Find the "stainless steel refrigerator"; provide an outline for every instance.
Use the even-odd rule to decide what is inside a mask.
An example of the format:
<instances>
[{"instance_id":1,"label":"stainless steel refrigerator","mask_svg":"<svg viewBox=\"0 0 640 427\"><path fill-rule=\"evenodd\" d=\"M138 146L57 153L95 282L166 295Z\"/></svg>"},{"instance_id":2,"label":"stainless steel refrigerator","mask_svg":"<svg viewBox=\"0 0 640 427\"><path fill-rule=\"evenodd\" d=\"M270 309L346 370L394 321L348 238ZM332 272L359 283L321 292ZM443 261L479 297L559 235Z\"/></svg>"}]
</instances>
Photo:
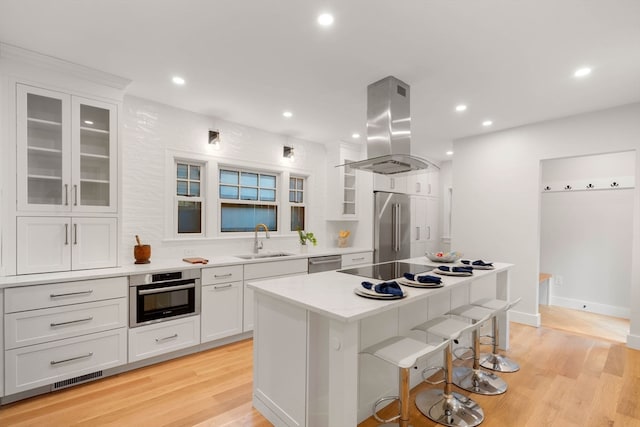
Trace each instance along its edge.
<instances>
[{"instance_id":1,"label":"stainless steel refrigerator","mask_svg":"<svg viewBox=\"0 0 640 427\"><path fill-rule=\"evenodd\" d=\"M374 259L375 263L410 258L411 249L410 246L410 212L411 206L409 196L404 194L381 192L374 192L374 205L375 209L374 226Z\"/></svg>"}]
</instances>

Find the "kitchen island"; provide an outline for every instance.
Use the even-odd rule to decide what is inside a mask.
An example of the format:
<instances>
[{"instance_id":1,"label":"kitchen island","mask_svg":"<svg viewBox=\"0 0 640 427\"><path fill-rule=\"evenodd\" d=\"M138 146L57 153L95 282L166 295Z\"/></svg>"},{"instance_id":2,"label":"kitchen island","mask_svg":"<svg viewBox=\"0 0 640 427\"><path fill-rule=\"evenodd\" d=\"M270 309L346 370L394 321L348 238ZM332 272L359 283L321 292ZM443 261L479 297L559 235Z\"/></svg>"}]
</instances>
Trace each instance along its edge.
<instances>
[{"instance_id":1,"label":"kitchen island","mask_svg":"<svg viewBox=\"0 0 640 427\"><path fill-rule=\"evenodd\" d=\"M374 300L354 295L354 289L368 278L333 271L253 282L247 285L255 290L254 369L254 406L276 426L354 426L371 415L371 404L381 396L397 394L397 369L366 355L359 355L360 349L397 334L412 335L411 328L426 320L446 313L451 307L466 303L471 299L488 296L509 300L509 270L512 264L494 263L495 270L475 270L472 277L443 277L444 287L433 289L403 288L409 293L405 298L394 300ZM500 321L500 341L503 348L508 348L508 323L505 315ZM434 265L424 257L405 260L413 264ZM420 368L411 379L412 388L419 380ZM441 358L434 362L441 366Z\"/></svg>"}]
</instances>

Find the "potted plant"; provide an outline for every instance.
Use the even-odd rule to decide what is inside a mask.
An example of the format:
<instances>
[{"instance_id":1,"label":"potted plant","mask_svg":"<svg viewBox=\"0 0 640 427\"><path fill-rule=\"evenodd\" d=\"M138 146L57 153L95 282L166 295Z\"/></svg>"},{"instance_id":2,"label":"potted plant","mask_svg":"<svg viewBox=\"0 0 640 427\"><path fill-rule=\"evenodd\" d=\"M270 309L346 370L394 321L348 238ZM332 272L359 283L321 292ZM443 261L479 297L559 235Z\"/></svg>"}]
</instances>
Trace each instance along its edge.
<instances>
[{"instance_id":1,"label":"potted plant","mask_svg":"<svg viewBox=\"0 0 640 427\"><path fill-rule=\"evenodd\" d=\"M314 232L305 232L302 230L298 230L299 240L300 240L301 248L303 251L307 249L307 241L311 242L314 246L317 244L317 240L313 233Z\"/></svg>"}]
</instances>

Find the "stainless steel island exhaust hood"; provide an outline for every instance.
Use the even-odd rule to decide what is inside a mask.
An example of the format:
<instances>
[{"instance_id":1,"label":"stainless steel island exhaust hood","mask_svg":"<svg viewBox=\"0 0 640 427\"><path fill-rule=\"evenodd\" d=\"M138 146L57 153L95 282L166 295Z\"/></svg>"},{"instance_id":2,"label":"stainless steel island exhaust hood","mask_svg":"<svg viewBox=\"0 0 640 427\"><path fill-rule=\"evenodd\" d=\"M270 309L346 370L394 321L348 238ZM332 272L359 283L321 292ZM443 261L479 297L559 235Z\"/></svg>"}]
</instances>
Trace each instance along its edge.
<instances>
[{"instance_id":1,"label":"stainless steel island exhaust hood","mask_svg":"<svg viewBox=\"0 0 640 427\"><path fill-rule=\"evenodd\" d=\"M410 123L410 86L391 75L381 80L369 85L367 89L367 160L349 163L349 167L387 175L405 173L437 166L425 159L411 155L410 142L411 138Z\"/></svg>"}]
</instances>

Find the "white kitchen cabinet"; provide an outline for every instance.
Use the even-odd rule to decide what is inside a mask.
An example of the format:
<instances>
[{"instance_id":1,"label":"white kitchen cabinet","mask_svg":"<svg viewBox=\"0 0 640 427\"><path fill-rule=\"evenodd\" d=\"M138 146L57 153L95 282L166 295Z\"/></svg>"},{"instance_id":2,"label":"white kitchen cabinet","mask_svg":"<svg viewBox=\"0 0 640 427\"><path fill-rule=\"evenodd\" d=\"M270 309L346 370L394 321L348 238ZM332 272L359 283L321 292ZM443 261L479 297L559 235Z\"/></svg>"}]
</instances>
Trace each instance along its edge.
<instances>
[{"instance_id":1,"label":"white kitchen cabinet","mask_svg":"<svg viewBox=\"0 0 640 427\"><path fill-rule=\"evenodd\" d=\"M374 178L374 182L373 186L375 191L379 191L399 193L407 193L407 183L408 177L405 175L391 175L373 174Z\"/></svg>"},{"instance_id":2,"label":"white kitchen cabinet","mask_svg":"<svg viewBox=\"0 0 640 427\"><path fill-rule=\"evenodd\" d=\"M3 370L4 364L4 340L0 339L0 397L4 396L4 368ZM0 289L0 331L4 331L4 293L2 289Z\"/></svg>"},{"instance_id":3,"label":"white kitchen cabinet","mask_svg":"<svg viewBox=\"0 0 640 427\"><path fill-rule=\"evenodd\" d=\"M373 264L373 254L370 250L366 252L362 252L346 254L342 254L342 260L341 264L342 268L345 268L360 265Z\"/></svg>"},{"instance_id":4,"label":"white kitchen cabinet","mask_svg":"<svg viewBox=\"0 0 640 427\"><path fill-rule=\"evenodd\" d=\"M128 350L129 355L128 360L132 362L160 355L174 351L198 345L200 342L200 316L191 316L189 317L167 321L129 329L128 336Z\"/></svg>"},{"instance_id":5,"label":"white kitchen cabinet","mask_svg":"<svg viewBox=\"0 0 640 427\"><path fill-rule=\"evenodd\" d=\"M327 173L327 196L326 211L328 220L358 220L358 206L357 206L360 172L350 167L349 163L357 161L362 158L360 147L343 144L329 148L328 157L329 161Z\"/></svg>"},{"instance_id":6,"label":"white kitchen cabinet","mask_svg":"<svg viewBox=\"0 0 640 427\"><path fill-rule=\"evenodd\" d=\"M6 394L8 395L51 384L68 379L96 372L126 363L126 327L113 330L13 349L5 351L5 376Z\"/></svg>"},{"instance_id":7,"label":"white kitchen cabinet","mask_svg":"<svg viewBox=\"0 0 640 427\"><path fill-rule=\"evenodd\" d=\"M432 197L426 197L426 207L427 229L426 240L427 244L426 251L434 252L439 250L439 219L438 198Z\"/></svg>"},{"instance_id":8,"label":"white kitchen cabinet","mask_svg":"<svg viewBox=\"0 0 640 427\"><path fill-rule=\"evenodd\" d=\"M117 109L115 105L30 86L17 84L17 192L18 211L83 212L115 213L117 208Z\"/></svg>"},{"instance_id":9,"label":"white kitchen cabinet","mask_svg":"<svg viewBox=\"0 0 640 427\"><path fill-rule=\"evenodd\" d=\"M253 289L249 288L246 283L250 281L257 281L262 279L292 276L303 274L307 274L308 264L307 258L302 259L275 261L262 263L246 264L244 267L244 278L245 282L244 286L243 309L243 332L252 331L254 326L254 293Z\"/></svg>"},{"instance_id":10,"label":"white kitchen cabinet","mask_svg":"<svg viewBox=\"0 0 640 427\"><path fill-rule=\"evenodd\" d=\"M212 341L234 335L239 334L243 332L243 282L232 282L228 283L211 284L202 286L201 309L201 342L205 342Z\"/></svg>"},{"instance_id":11,"label":"white kitchen cabinet","mask_svg":"<svg viewBox=\"0 0 640 427\"><path fill-rule=\"evenodd\" d=\"M112 267L117 265L117 218L67 217L17 217L17 274L24 274Z\"/></svg>"}]
</instances>

